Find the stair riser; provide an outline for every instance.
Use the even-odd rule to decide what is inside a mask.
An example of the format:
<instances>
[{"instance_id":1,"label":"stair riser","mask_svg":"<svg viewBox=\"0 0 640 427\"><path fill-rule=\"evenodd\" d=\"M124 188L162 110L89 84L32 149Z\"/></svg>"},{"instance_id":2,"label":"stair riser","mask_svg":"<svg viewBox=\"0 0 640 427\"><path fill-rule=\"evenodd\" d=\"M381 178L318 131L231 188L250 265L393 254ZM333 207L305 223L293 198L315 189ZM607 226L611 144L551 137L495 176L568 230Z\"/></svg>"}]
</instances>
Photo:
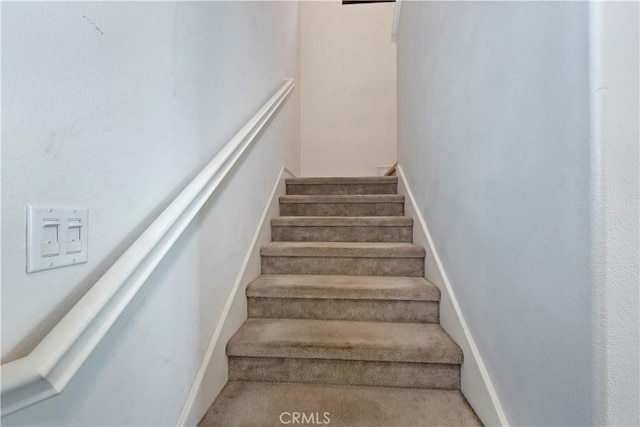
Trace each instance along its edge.
<instances>
[{"instance_id":1,"label":"stair riser","mask_svg":"<svg viewBox=\"0 0 640 427\"><path fill-rule=\"evenodd\" d=\"M402 202L384 203L377 203L372 203L280 203L280 215L283 216L404 216L404 205Z\"/></svg>"},{"instance_id":2,"label":"stair riser","mask_svg":"<svg viewBox=\"0 0 640 427\"><path fill-rule=\"evenodd\" d=\"M440 389L460 389L460 365L452 364L405 363L399 362L379 362L344 360L248 357L236 357L229 357L229 380L246 381L285 382L397 387Z\"/></svg>"},{"instance_id":3,"label":"stair riser","mask_svg":"<svg viewBox=\"0 0 640 427\"><path fill-rule=\"evenodd\" d=\"M397 183L386 183L384 184L287 184L287 195L359 195L382 194L397 194Z\"/></svg>"},{"instance_id":4,"label":"stair riser","mask_svg":"<svg viewBox=\"0 0 640 427\"><path fill-rule=\"evenodd\" d=\"M299 227L293 226L272 226L272 241L315 241L338 242L412 242L412 227L381 227L371 226L359 227L309 226Z\"/></svg>"},{"instance_id":5,"label":"stair riser","mask_svg":"<svg viewBox=\"0 0 640 427\"><path fill-rule=\"evenodd\" d=\"M248 318L279 318L302 319L341 320L429 323L437 323L439 319L439 308L437 302L425 301L365 300L329 299L282 298L248 298Z\"/></svg>"},{"instance_id":6,"label":"stair riser","mask_svg":"<svg viewBox=\"0 0 640 427\"><path fill-rule=\"evenodd\" d=\"M423 277L424 273L424 258L395 258L389 257L383 258L335 257L283 257L261 256L262 274L301 274L324 275L351 275Z\"/></svg>"}]
</instances>

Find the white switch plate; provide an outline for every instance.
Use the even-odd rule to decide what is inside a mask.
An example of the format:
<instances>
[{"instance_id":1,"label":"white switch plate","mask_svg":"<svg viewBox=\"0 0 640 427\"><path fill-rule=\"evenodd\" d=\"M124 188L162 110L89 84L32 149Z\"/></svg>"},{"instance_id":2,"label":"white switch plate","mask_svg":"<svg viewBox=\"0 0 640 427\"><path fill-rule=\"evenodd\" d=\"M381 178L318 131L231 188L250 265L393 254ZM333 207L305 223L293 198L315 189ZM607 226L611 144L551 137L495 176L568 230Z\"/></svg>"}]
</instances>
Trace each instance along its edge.
<instances>
[{"instance_id":1,"label":"white switch plate","mask_svg":"<svg viewBox=\"0 0 640 427\"><path fill-rule=\"evenodd\" d=\"M34 272L78 264L86 263L88 259L88 208L82 208L39 206L27 205L27 273Z\"/></svg>"}]
</instances>

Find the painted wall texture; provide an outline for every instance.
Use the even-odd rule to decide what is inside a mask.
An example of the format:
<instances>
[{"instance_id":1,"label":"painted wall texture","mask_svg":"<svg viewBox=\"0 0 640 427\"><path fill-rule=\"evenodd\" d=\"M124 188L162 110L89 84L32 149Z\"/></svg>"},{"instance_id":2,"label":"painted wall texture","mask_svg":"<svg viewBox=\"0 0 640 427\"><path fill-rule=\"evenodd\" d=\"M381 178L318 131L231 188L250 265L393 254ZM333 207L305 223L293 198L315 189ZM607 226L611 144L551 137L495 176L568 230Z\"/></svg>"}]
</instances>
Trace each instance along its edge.
<instances>
[{"instance_id":1,"label":"painted wall texture","mask_svg":"<svg viewBox=\"0 0 640 427\"><path fill-rule=\"evenodd\" d=\"M204 165L208 162L282 84L285 77L298 77L298 5L294 2L69 2L17 3L2 4L2 353L3 363L26 354ZM280 168L285 165L299 172L299 97L297 89L175 246L63 394L2 419L2 425L175 425ZM25 274L25 205L30 202L89 207L90 213L89 264L32 274Z\"/></svg>"},{"instance_id":2,"label":"painted wall texture","mask_svg":"<svg viewBox=\"0 0 640 427\"><path fill-rule=\"evenodd\" d=\"M305 1L300 4L301 47L301 113L302 173L306 176L367 176L379 174L378 166L391 165L396 161L396 47L390 36L394 7L392 3L343 5L339 0Z\"/></svg>"},{"instance_id":3,"label":"painted wall texture","mask_svg":"<svg viewBox=\"0 0 640 427\"><path fill-rule=\"evenodd\" d=\"M398 41L398 156L432 235L436 248L511 425L592 425L592 321L591 270L589 10L588 3L498 2L403 2Z\"/></svg>"},{"instance_id":4,"label":"painted wall texture","mask_svg":"<svg viewBox=\"0 0 640 427\"><path fill-rule=\"evenodd\" d=\"M591 7L591 43L592 71L590 92L592 96L592 202L594 206L593 225L593 260L594 284L593 289L594 343L593 379L594 400L594 425L640 425L640 286L639 282L640 170L639 158L640 106L639 96L640 56L640 5L636 2L592 2Z\"/></svg>"}]
</instances>

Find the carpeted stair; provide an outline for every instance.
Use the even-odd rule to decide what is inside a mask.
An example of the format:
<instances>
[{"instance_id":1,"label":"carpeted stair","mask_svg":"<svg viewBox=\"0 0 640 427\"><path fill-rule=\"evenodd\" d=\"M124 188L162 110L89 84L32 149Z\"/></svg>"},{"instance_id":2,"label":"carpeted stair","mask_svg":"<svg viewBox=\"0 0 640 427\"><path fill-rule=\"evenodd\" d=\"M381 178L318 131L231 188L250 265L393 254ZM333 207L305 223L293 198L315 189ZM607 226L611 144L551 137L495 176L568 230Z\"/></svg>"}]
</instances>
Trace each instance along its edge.
<instances>
[{"instance_id":1,"label":"carpeted stair","mask_svg":"<svg viewBox=\"0 0 640 427\"><path fill-rule=\"evenodd\" d=\"M272 242L261 248L262 274L246 288L249 318L228 343L229 382L201 422L200 426L277 426L285 424L302 424L284 413L305 413L306 425L328 424L322 414L329 413L330 425L351 426L475 426L481 423L460 392L460 368L463 358L462 351L439 325L439 290L424 278L425 249L412 243L413 220L404 216L404 196L397 195L397 177L359 177L355 178L296 178L287 180L287 195L280 198L280 217L271 219Z\"/></svg>"}]
</instances>

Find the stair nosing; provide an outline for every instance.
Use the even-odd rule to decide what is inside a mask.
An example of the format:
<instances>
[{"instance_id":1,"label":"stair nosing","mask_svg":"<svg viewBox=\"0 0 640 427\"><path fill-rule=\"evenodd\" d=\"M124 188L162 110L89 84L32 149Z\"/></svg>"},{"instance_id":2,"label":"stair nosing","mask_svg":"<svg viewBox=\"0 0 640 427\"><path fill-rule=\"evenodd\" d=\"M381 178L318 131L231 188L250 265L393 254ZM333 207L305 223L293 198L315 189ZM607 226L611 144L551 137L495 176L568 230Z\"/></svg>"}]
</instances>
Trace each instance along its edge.
<instances>
[{"instance_id":1,"label":"stair nosing","mask_svg":"<svg viewBox=\"0 0 640 427\"><path fill-rule=\"evenodd\" d=\"M424 248L413 243L395 242L291 242L270 242L260 248L260 255L264 257L304 257L339 258L425 258L426 252Z\"/></svg>"},{"instance_id":2,"label":"stair nosing","mask_svg":"<svg viewBox=\"0 0 640 427\"><path fill-rule=\"evenodd\" d=\"M438 323L406 323L340 320L249 318L229 341L226 348L228 356L336 360L354 360L378 362L421 363L440 364L461 364L463 360L462 350L451 338ZM377 337L380 341L376 343L371 334L360 335L362 330L353 333L353 329L369 327L375 332L380 333L386 328L387 337L383 335ZM410 342L414 346L398 347L397 342L388 342L401 336L401 331L412 336ZM345 339L361 340L354 343L333 342L329 339L341 335ZM303 332L303 336L294 337L291 332L297 328ZM304 337L304 333L316 333L323 328L316 341L311 334ZM422 342L423 346L418 345L421 338L427 340ZM284 326L290 330L277 331Z\"/></svg>"},{"instance_id":3,"label":"stair nosing","mask_svg":"<svg viewBox=\"0 0 640 427\"><path fill-rule=\"evenodd\" d=\"M279 197L279 203L284 204L385 204L394 203L392 204L404 203L405 197L404 195L391 194L376 194L372 195L284 195Z\"/></svg>"},{"instance_id":4,"label":"stair nosing","mask_svg":"<svg viewBox=\"0 0 640 427\"><path fill-rule=\"evenodd\" d=\"M413 277L373 276L319 275L296 275L262 274L246 286L245 294L249 298L294 299L327 300L346 300L363 301L367 300L380 301L399 301L440 302L440 290L425 278ZM404 287L400 286L394 287L387 284L405 282ZM310 283L318 279L319 283Z\"/></svg>"},{"instance_id":5,"label":"stair nosing","mask_svg":"<svg viewBox=\"0 0 640 427\"><path fill-rule=\"evenodd\" d=\"M413 227L413 218L405 216L310 216L280 216L271 218L271 227Z\"/></svg>"},{"instance_id":6,"label":"stair nosing","mask_svg":"<svg viewBox=\"0 0 640 427\"><path fill-rule=\"evenodd\" d=\"M369 184L374 185L397 184L398 180L397 177L387 177L384 176L380 177L304 177L286 178L285 181L287 185L358 185Z\"/></svg>"}]
</instances>

